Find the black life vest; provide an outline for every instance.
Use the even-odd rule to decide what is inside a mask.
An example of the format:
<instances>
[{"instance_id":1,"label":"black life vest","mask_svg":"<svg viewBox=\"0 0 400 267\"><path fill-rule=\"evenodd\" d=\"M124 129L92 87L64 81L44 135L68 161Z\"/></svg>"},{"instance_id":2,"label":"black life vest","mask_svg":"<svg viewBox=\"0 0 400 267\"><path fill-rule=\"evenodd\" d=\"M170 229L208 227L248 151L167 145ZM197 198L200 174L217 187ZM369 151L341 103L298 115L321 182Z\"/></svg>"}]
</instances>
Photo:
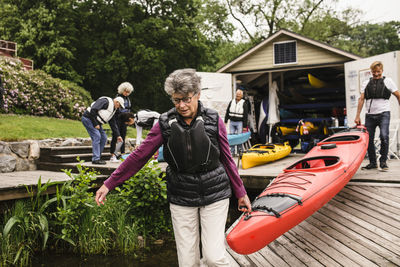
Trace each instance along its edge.
<instances>
[{"instance_id":1,"label":"black life vest","mask_svg":"<svg viewBox=\"0 0 400 267\"><path fill-rule=\"evenodd\" d=\"M377 80L372 79L371 77L370 80L367 85L365 91L365 98L368 99L380 99L378 98L385 99L389 99L391 95L391 91L387 88L384 82L385 77L382 78Z\"/></svg>"},{"instance_id":2,"label":"black life vest","mask_svg":"<svg viewBox=\"0 0 400 267\"><path fill-rule=\"evenodd\" d=\"M168 198L171 203L184 206L204 206L229 197L231 196L230 181L222 164L219 159L220 154L218 140L218 121L219 117L217 112L203 107L199 101L199 111L196 117L189 126L184 122L182 117L177 113L175 108L161 115L159 121L164 141L163 157L168 164L166 172L168 194Z\"/></svg>"}]
</instances>

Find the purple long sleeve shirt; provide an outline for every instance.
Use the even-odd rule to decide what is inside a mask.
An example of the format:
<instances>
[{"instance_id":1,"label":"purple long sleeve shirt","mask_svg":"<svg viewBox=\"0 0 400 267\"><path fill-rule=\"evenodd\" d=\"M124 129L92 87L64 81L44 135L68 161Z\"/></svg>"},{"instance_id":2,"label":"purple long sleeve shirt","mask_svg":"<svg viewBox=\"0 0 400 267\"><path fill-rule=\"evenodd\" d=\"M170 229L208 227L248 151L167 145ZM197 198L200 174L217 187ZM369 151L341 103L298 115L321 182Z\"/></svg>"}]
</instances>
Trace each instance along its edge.
<instances>
[{"instance_id":1,"label":"purple long sleeve shirt","mask_svg":"<svg viewBox=\"0 0 400 267\"><path fill-rule=\"evenodd\" d=\"M154 125L144 141L135 151L130 154L127 158L111 175L104 183L109 190L112 190L137 173L147 162L163 143L163 139L159 123ZM246 191L240 177L235 163L231 155L225 125L220 117L218 122L219 134L218 139L219 143L220 155L220 160L224 167L230 180L233 191L235 195L238 199L246 195Z\"/></svg>"}]
</instances>

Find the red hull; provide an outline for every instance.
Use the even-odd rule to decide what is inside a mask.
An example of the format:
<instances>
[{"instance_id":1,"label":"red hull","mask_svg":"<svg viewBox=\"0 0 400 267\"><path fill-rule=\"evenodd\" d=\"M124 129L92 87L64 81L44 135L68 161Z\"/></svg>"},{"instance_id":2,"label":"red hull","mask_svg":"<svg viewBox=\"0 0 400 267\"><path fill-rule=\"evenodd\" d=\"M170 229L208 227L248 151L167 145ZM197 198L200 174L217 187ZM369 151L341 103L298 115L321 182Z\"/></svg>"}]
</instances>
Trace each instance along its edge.
<instances>
[{"instance_id":1,"label":"red hull","mask_svg":"<svg viewBox=\"0 0 400 267\"><path fill-rule=\"evenodd\" d=\"M350 131L335 134L319 143L299 161L282 171L256 199L252 204L254 210L249 214L244 214L235 226L227 235L227 242L234 251L240 254L248 254L256 252L307 218L324 205L340 191L355 174L364 158L368 147L368 134L363 126L359 127Z\"/></svg>"}]
</instances>

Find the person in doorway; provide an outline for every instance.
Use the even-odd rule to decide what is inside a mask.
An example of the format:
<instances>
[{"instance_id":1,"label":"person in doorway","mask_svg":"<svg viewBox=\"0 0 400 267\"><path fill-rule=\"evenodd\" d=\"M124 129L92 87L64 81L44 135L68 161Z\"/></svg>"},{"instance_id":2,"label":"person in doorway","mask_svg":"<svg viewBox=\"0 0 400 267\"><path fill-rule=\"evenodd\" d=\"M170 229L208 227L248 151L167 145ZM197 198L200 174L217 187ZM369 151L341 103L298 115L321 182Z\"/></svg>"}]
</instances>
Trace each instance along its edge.
<instances>
[{"instance_id":1,"label":"person in doorway","mask_svg":"<svg viewBox=\"0 0 400 267\"><path fill-rule=\"evenodd\" d=\"M235 99L231 100L227 108L225 115L225 123L229 122L229 134L240 134L247 131L248 111L248 106L246 102L243 98L243 90L237 88L235 96ZM230 148L232 155L236 155L236 151L235 146L231 146ZM238 145L237 148L240 154L242 150L242 145Z\"/></svg>"},{"instance_id":2,"label":"person in doorway","mask_svg":"<svg viewBox=\"0 0 400 267\"><path fill-rule=\"evenodd\" d=\"M128 82L122 82L118 87L118 92L117 97L121 97L124 101L124 108L118 110L116 115L117 119L116 121L118 129L119 135L122 139L122 143L118 142L118 146L117 141L118 136L113 133L111 142L110 147L111 156L110 161L113 162L119 162L117 155L119 152L123 154L125 153L125 141L127 130L128 125L124 119L124 117L118 118L124 113L129 113L131 110L131 102L129 96L134 90L132 84ZM116 151L116 147L120 148L120 151Z\"/></svg>"},{"instance_id":3,"label":"person in doorway","mask_svg":"<svg viewBox=\"0 0 400 267\"><path fill-rule=\"evenodd\" d=\"M158 121L161 114L155 111L147 110L139 110L135 115L135 125L137 133L136 142L136 147L137 147L141 144L142 140L142 134L143 128L148 129L152 128Z\"/></svg>"},{"instance_id":4,"label":"person in doorway","mask_svg":"<svg viewBox=\"0 0 400 267\"><path fill-rule=\"evenodd\" d=\"M243 98L243 90L239 89L237 91L236 89L235 99L231 100L227 108L225 116L225 123L229 122L229 134L239 134L244 132L247 131L248 108L247 104Z\"/></svg>"},{"instance_id":5,"label":"person in doorway","mask_svg":"<svg viewBox=\"0 0 400 267\"><path fill-rule=\"evenodd\" d=\"M82 122L90 136L92 141L92 164L98 164L103 165L107 163L101 159L101 155L104 149L104 147L107 141L107 136L105 132L102 127L102 124L109 123L112 131L117 137L117 141L122 141L122 137L120 136L118 128L116 124L116 120L115 116L116 112L119 108L124 108L124 99L121 97L117 97L113 99L108 97L101 97L91 104L84 113L82 117Z\"/></svg>"},{"instance_id":6,"label":"person in doorway","mask_svg":"<svg viewBox=\"0 0 400 267\"><path fill-rule=\"evenodd\" d=\"M361 89L361 95L359 99L355 121L356 125L361 124L360 114L365 102L366 104L366 108L365 125L369 134L368 152L369 164L361 168L368 170L373 169L377 169L377 160L374 142L375 131L378 126L380 130L380 140L381 144L380 149L380 168L384 171L388 170L387 160L389 145L390 104L389 98L393 94L397 99L400 105L400 94L397 87L391 78L383 76L383 65L381 61L376 61L371 64L370 69L372 74L371 78L362 84Z\"/></svg>"},{"instance_id":7,"label":"person in doorway","mask_svg":"<svg viewBox=\"0 0 400 267\"><path fill-rule=\"evenodd\" d=\"M201 238L203 261L207 266L230 266L225 247L225 228L231 191L232 189L238 199L238 208L242 211L251 211L251 204L239 175L234 161L230 154L226 131L223 121L215 110L205 108L199 100L201 91L200 78L194 69L181 69L173 72L166 79L164 89L170 97L175 107L162 114L158 122L154 125L144 141L112 174L97 191L95 199L97 205L104 204L108 192L134 175L148 161L161 145L164 145L164 157L168 165L166 169L167 191L176 243L179 266L183 267L192 266L200 266L200 247L199 242Z\"/></svg>"}]
</instances>

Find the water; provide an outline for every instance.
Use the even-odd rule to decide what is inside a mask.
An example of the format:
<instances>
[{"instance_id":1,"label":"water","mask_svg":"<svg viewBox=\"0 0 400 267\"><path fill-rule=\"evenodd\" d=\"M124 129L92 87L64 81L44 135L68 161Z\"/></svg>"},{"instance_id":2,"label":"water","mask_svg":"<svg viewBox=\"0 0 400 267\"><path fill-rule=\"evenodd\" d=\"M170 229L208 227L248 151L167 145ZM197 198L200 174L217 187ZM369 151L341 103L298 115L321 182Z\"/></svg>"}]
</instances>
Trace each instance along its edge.
<instances>
[{"instance_id":1,"label":"water","mask_svg":"<svg viewBox=\"0 0 400 267\"><path fill-rule=\"evenodd\" d=\"M58 254L54 255L50 254L46 255L36 256L33 260L32 267L50 266L65 267L95 267L99 266L106 267L110 266L115 267L173 267L178 266L178 262L176 253L175 244L172 242L161 246L153 247L150 252L137 257L126 255L112 255L106 256L102 255L86 256L81 256L74 254Z\"/></svg>"}]
</instances>

